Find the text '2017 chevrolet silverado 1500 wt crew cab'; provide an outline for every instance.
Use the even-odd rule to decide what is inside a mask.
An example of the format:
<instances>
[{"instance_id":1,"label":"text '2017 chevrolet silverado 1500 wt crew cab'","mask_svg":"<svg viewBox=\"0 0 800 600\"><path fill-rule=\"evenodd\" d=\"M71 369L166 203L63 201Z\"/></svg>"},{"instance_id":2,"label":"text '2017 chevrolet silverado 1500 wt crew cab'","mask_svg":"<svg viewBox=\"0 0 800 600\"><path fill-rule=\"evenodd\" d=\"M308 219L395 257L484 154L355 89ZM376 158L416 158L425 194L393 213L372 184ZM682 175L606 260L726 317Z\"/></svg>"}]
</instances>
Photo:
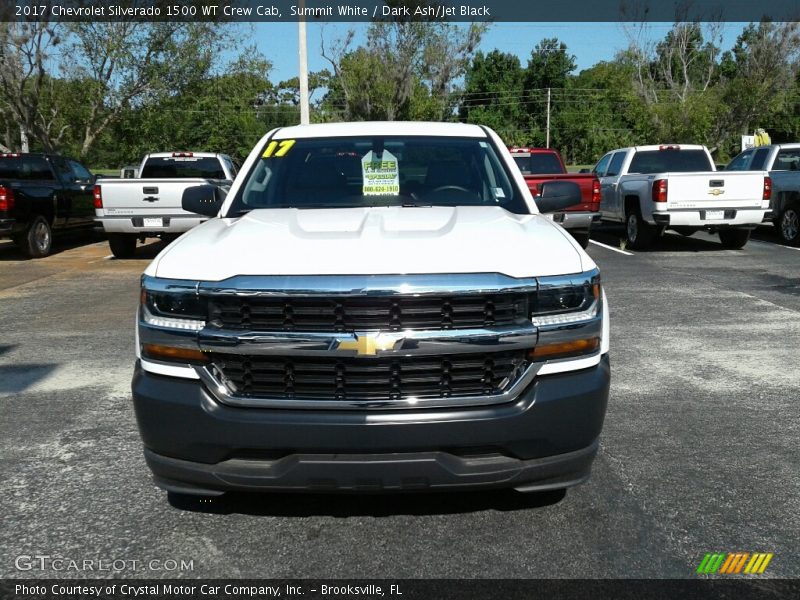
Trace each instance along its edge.
<instances>
[{"instance_id":1,"label":"text '2017 chevrolet silverado 1500 wt crew cab'","mask_svg":"<svg viewBox=\"0 0 800 600\"><path fill-rule=\"evenodd\" d=\"M608 152L593 169L601 181L601 214L603 220L625 223L628 246L635 249L646 249L668 228L688 236L702 228L717 232L724 247L734 249L742 248L749 239L751 231L763 221L769 209L772 184L767 172L753 173L717 172L708 150L700 145L661 145L625 148Z\"/></svg>"},{"instance_id":2,"label":"text '2017 chevrolet silverado 1500 wt crew cab'","mask_svg":"<svg viewBox=\"0 0 800 600\"><path fill-rule=\"evenodd\" d=\"M498 135L477 125L397 122L307 125L275 129L256 145L226 197L220 189L202 185L185 192L184 208L214 217L166 247L143 273L137 332L133 400L147 460L158 486L177 494L217 495L229 490L389 491L505 487L528 491L570 487L587 479L598 445L609 391L608 310L597 266L568 233L538 213L576 204L580 192L574 183L552 181L535 201Z\"/></svg>"},{"instance_id":3,"label":"text '2017 chevrolet silverado 1500 wt crew cab'","mask_svg":"<svg viewBox=\"0 0 800 600\"><path fill-rule=\"evenodd\" d=\"M139 169L140 179L128 179L105 180L95 188L95 205L96 220L102 224L108 236L110 248L116 258L129 258L134 254L137 240L152 237L172 238L181 234L207 219L182 209L182 196L185 189L205 183L227 188L235 177L236 168L231 158L221 154L193 152L152 153L144 157Z\"/></svg>"},{"instance_id":4,"label":"text '2017 chevrolet silverado 1500 wt crew cab'","mask_svg":"<svg viewBox=\"0 0 800 600\"><path fill-rule=\"evenodd\" d=\"M768 171L772 182L771 219L781 240L788 245L796 246L800 245L800 143L761 146L747 149L735 157L727 166L725 171Z\"/></svg>"},{"instance_id":5,"label":"text '2017 chevrolet silverado 1500 wt crew cab'","mask_svg":"<svg viewBox=\"0 0 800 600\"><path fill-rule=\"evenodd\" d=\"M513 147L509 150L532 193L536 195L541 184L550 181L571 181L577 183L581 192L581 198L579 203L549 216L570 232L584 248L588 247L592 223L600 222L600 185L598 177L593 173L568 173L560 154L556 150L545 148L529 148Z\"/></svg>"},{"instance_id":6,"label":"text '2017 chevrolet silverado 1500 wt crew cab'","mask_svg":"<svg viewBox=\"0 0 800 600\"><path fill-rule=\"evenodd\" d=\"M0 153L0 238L9 236L27 256L34 258L47 256L51 250L54 233L94 228L93 189L95 178L81 163L65 157L49 154L25 153Z\"/></svg>"}]
</instances>

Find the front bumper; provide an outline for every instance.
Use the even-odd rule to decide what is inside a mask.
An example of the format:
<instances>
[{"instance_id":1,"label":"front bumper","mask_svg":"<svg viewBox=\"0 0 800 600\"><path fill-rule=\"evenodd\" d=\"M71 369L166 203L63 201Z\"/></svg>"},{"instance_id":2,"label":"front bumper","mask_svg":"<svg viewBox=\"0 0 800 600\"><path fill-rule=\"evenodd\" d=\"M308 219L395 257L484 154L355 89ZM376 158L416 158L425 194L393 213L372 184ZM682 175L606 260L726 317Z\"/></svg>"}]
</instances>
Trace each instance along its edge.
<instances>
[{"instance_id":1,"label":"front bumper","mask_svg":"<svg viewBox=\"0 0 800 600\"><path fill-rule=\"evenodd\" d=\"M588 231L593 223L600 222L600 212L578 211L574 212L561 212L553 214L553 221L559 224L567 230L584 230Z\"/></svg>"},{"instance_id":2,"label":"front bumper","mask_svg":"<svg viewBox=\"0 0 800 600\"><path fill-rule=\"evenodd\" d=\"M604 419L609 389L609 360L606 354L595 368L539 377L513 402L497 406L409 411L353 411L240 408L218 404L200 382L145 373L137 363L132 385L135 410L149 466L158 485L170 491L216 495L228 491L389 491L511 487L528 491L567 487L580 483L588 477Z\"/></svg>"}]
</instances>

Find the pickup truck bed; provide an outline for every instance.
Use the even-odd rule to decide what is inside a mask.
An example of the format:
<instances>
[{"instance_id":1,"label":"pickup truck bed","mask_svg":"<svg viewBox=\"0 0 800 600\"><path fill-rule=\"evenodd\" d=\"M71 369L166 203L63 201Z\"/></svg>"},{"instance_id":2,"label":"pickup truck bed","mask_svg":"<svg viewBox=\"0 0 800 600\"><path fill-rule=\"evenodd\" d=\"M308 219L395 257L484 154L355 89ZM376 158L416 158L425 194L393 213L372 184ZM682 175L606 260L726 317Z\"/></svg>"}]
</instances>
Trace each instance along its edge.
<instances>
[{"instance_id":1,"label":"pickup truck bed","mask_svg":"<svg viewBox=\"0 0 800 600\"><path fill-rule=\"evenodd\" d=\"M97 209L96 216L108 233L124 233L141 235L141 237L173 233L180 234L205 221L205 217L185 211L180 207L183 191L188 187L204 184L207 180L195 178L179 179L120 179L103 181L101 186L102 198L102 208Z\"/></svg>"},{"instance_id":2,"label":"pickup truck bed","mask_svg":"<svg viewBox=\"0 0 800 600\"><path fill-rule=\"evenodd\" d=\"M109 244L115 257L128 258L134 253L137 240L149 237L176 237L203 222L207 219L184 210L181 206L183 193L186 188L207 184L228 188L236 174L232 159L224 155L209 153L175 152L150 154L145 157L139 170L143 178L109 180L103 181L95 195L96 220L102 224L109 237Z\"/></svg>"},{"instance_id":3,"label":"pickup truck bed","mask_svg":"<svg viewBox=\"0 0 800 600\"><path fill-rule=\"evenodd\" d=\"M649 246L667 229L673 229L686 236L703 228L718 233L724 246L733 249L741 248L747 243L751 230L761 223L768 211L772 185L767 172L717 172L708 150L701 146L683 145L662 145L619 149L606 154L594 169L600 177L602 193L601 210L603 220L625 223L627 242L631 248L643 249Z\"/></svg>"},{"instance_id":4,"label":"pickup truck bed","mask_svg":"<svg viewBox=\"0 0 800 600\"><path fill-rule=\"evenodd\" d=\"M600 220L600 185L597 176L593 173L580 174L568 173L559 153L553 149L533 148L510 148L510 152L521 172L532 194L537 196L540 184L550 181L568 181L576 183L580 187L582 202L576 205L549 215L554 220L570 232L583 247L587 247L592 224ZM539 172L541 171L558 171L556 172Z\"/></svg>"}]
</instances>

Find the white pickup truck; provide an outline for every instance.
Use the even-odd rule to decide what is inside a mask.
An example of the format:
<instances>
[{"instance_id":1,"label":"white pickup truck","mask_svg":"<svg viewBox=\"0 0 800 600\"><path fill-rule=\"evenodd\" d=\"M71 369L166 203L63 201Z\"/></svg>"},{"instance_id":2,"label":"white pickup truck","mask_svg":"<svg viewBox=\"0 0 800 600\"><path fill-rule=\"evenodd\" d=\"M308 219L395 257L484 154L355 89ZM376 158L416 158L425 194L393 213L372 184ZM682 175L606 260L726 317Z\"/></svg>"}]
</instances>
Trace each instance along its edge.
<instances>
[{"instance_id":1,"label":"white pickup truck","mask_svg":"<svg viewBox=\"0 0 800 600\"><path fill-rule=\"evenodd\" d=\"M772 194L771 217L779 236L784 243L794 246L800 245L800 143L770 145L747 149L735 157L725 169L726 172L745 171L768 171L772 181Z\"/></svg>"},{"instance_id":2,"label":"white pickup truck","mask_svg":"<svg viewBox=\"0 0 800 600\"><path fill-rule=\"evenodd\" d=\"M204 217L184 211L181 206L182 195L185 189L205 183L223 187L230 186L236 174L235 162L228 156L223 154L192 152L167 152L145 155L138 172L141 178L131 179L103 179L94 189L95 220L101 223L107 234L112 254L118 258L129 258L134 254L137 241L150 237L176 237L204 221Z\"/></svg>"},{"instance_id":3,"label":"white pickup truck","mask_svg":"<svg viewBox=\"0 0 800 600\"><path fill-rule=\"evenodd\" d=\"M184 208L211 218L165 248L144 272L138 312L133 400L146 459L158 485L175 495L219 495L226 491L302 490L367 492L445 490L508 487L529 491L570 487L587 479L603 423L610 382L608 309L597 266L570 234L538 213L559 211L581 200L575 182L544 182L535 199L501 139L486 127L451 123L322 123L275 129L257 143L227 195L217 187L199 186L184 193Z\"/></svg>"},{"instance_id":4,"label":"white pickup truck","mask_svg":"<svg viewBox=\"0 0 800 600\"><path fill-rule=\"evenodd\" d=\"M763 221L769 210L772 185L768 172L717 172L710 154L704 146L671 144L625 148L612 151L603 156L594 168L601 185L601 220L625 223L628 246L635 249L646 249L668 228L688 236L701 229L717 232L724 247L734 249L742 248L749 239L751 231Z\"/></svg>"}]
</instances>

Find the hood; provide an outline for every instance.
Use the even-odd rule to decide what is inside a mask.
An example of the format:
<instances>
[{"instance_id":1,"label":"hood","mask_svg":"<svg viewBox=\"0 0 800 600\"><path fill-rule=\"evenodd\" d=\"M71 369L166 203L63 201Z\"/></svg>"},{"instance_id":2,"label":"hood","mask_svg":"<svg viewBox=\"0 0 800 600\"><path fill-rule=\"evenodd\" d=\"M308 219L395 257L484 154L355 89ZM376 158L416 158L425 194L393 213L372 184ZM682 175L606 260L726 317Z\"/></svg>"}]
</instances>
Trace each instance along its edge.
<instances>
[{"instance_id":1,"label":"hood","mask_svg":"<svg viewBox=\"0 0 800 600\"><path fill-rule=\"evenodd\" d=\"M316 275L467 273L501 273L516 278L581 272L595 265L565 231L540 215L516 215L498 207L361 207L344 209L256 209L237 219L212 219L190 231L164 250L147 269L147 274L165 278L217 281L237 275Z\"/></svg>"}]
</instances>

